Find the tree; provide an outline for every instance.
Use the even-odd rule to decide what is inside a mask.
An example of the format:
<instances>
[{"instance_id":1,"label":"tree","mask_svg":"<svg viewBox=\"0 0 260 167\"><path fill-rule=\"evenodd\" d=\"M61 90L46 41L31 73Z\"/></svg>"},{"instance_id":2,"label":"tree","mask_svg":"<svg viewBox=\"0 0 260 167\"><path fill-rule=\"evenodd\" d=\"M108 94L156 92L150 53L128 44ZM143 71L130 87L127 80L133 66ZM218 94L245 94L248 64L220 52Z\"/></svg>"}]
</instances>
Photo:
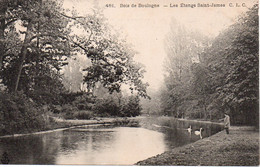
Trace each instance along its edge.
<instances>
[{"instance_id":1,"label":"tree","mask_svg":"<svg viewBox=\"0 0 260 167\"><path fill-rule=\"evenodd\" d=\"M6 45L10 43L10 41L14 40L14 38L11 38L11 40L5 36L6 30L10 28L10 25L12 29L13 27L13 23L18 20L18 15L20 12L19 7L23 2L20 0L1 0L0 3L1 4L0 9L0 70L2 70L5 53L6 51L11 49L11 47L7 47Z\"/></svg>"},{"instance_id":2,"label":"tree","mask_svg":"<svg viewBox=\"0 0 260 167\"><path fill-rule=\"evenodd\" d=\"M90 66L83 70L88 73L84 76L84 81L88 86L88 90L92 91L95 87L96 83L100 82L106 88L111 92L115 91L119 92L122 84L129 85L131 90L137 92L140 96L144 97L148 97L146 91L147 83L143 83L142 78L145 71L143 65L133 61L133 58L136 53L124 40L120 38L119 34L114 34L106 24L101 22L105 21L101 18L96 20L92 24L93 27L98 27L98 29L92 29L89 34L97 34L88 37L89 44L85 42L83 49L86 55L91 61L91 66ZM103 27L97 26L99 25L104 25Z\"/></svg>"},{"instance_id":3,"label":"tree","mask_svg":"<svg viewBox=\"0 0 260 167\"><path fill-rule=\"evenodd\" d=\"M142 107L142 114L153 115L163 115L163 112L161 108L161 102L160 98L161 92L163 90L156 90L149 88L148 89L148 93L151 98L152 99L140 99L140 103Z\"/></svg>"},{"instance_id":4,"label":"tree","mask_svg":"<svg viewBox=\"0 0 260 167\"><path fill-rule=\"evenodd\" d=\"M164 100L167 99L165 106L168 113L171 111L173 116L180 117L184 117L188 104L191 99L191 87L192 73L191 68L193 63L201 61L200 60L199 54L202 50L207 44L207 40L204 36L197 32L188 31L186 28L180 25L175 21L173 20L171 24L171 30L168 35L165 42L166 45L167 57L164 65L166 73L164 83L165 81L166 95L162 94Z\"/></svg>"},{"instance_id":5,"label":"tree","mask_svg":"<svg viewBox=\"0 0 260 167\"><path fill-rule=\"evenodd\" d=\"M68 45L67 41L63 37L69 32L66 28L68 20L62 19L57 15L56 11L61 10L60 5L53 1L24 1L19 4L16 11L11 14L16 16L15 21L13 27L9 28L6 33L6 37L10 36L10 34L16 34L15 32L19 31L20 32L16 35L20 41L21 45L14 47L14 52L5 52L5 65L3 71L3 82L6 84L10 91L16 92L18 89L22 90L24 85L19 84L21 79L21 74L26 74L22 77L30 78L30 82L23 82L30 86L39 84L35 83L40 76L41 72L48 68L54 73L58 71L63 62L61 61L62 57L68 55ZM28 70L32 68L34 72L33 76L31 72L29 77L28 76L28 71L24 68L25 66ZM5 73L11 71L9 70L13 71L10 76ZM11 44L17 41L10 41ZM20 27L17 31L16 27Z\"/></svg>"},{"instance_id":6,"label":"tree","mask_svg":"<svg viewBox=\"0 0 260 167\"><path fill-rule=\"evenodd\" d=\"M205 119L207 119L209 114L209 118L211 121L212 117L211 112L212 111L208 110L208 105L209 105L212 92L211 87L209 74L208 73L209 71L205 65L203 61L199 62L192 65L192 86L191 91L190 93L194 100L195 98L197 102L197 105L201 111L199 113L201 119L203 114Z\"/></svg>"},{"instance_id":7,"label":"tree","mask_svg":"<svg viewBox=\"0 0 260 167\"><path fill-rule=\"evenodd\" d=\"M128 97L128 101L127 103L124 107L124 114L122 115L127 116L134 117L140 115L141 113L142 107L141 109L140 102L140 98L138 96L130 95L132 96Z\"/></svg>"},{"instance_id":8,"label":"tree","mask_svg":"<svg viewBox=\"0 0 260 167\"><path fill-rule=\"evenodd\" d=\"M12 34L19 41L20 45L16 46L13 53L5 52L5 67L2 74L4 79L4 84L6 84L10 91L14 92L27 88L34 89L32 85L40 85L36 83L37 79L41 73L40 70L49 69L59 75L60 69L66 62L66 57L79 54L85 54L91 61L91 66L85 69L86 73L84 80L89 89L94 87L95 83L100 82L112 92L120 90L121 84L131 84L131 88L139 92L140 96L147 97L146 88L148 84L143 84L142 79L144 71L142 65L138 64L133 61L133 57L135 53L117 34L113 34L103 16L98 12L84 16L80 16L73 10L69 16L61 7L61 4L51 0L30 1L20 2L16 10L10 11L11 15L16 17L12 28L8 28L3 40ZM31 72L30 77L26 76L26 82L20 81L24 79L22 75L27 75L29 70L35 72L33 77ZM19 25L23 30L16 34L16 26ZM11 76L6 74L12 70ZM80 31L75 32L75 28ZM16 43L14 40L10 44ZM27 85L22 85L27 83Z\"/></svg>"},{"instance_id":9,"label":"tree","mask_svg":"<svg viewBox=\"0 0 260 167\"><path fill-rule=\"evenodd\" d=\"M134 117L140 115L142 109L140 104L140 100L139 96L135 95L122 94L122 92L116 93L118 92L113 92L112 94L107 91L104 91L104 89L103 89L104 93L102 95L98 94L98 95L95 102L94 107L93 106L95 112L100 116L111 116L130 117Z\"/></svg>"},{"instance_id":10,"label":"tree","mask_svg":"<svg viewBox=\"0 0 260 167\"><path fill-rule=\"evenodd\" d=\"M212 82L214 85L214 97L218 100L219 110L230 110L231 117L235 123L245 123L243 124L257 123L258 113L258 80L255 78L258 78L259 46L258 36L259 32L258 25L258 5L256 5L248 10L245 14L241 15L237 22L232 25L215 39L212 45L206 53L209 57L207 60L212 77Z\"/></svg>"},{"instance_id":11,"label":"tree","mask_svg":"<svg viewBox=\"0 0 260 167\"><path fill-rule=\"evenodd\" d=\"M84 91L85 89L83 81L83 78L84 74L83 69L91 65L89 61L79 56L78 55L76 59L72 58L68 59L68 65L64 66L62 70L62 75L63 73L62 79L63 77L62 81L67 90L69 90L69 92L73 92Z\"/></svg>"}]
</instances>

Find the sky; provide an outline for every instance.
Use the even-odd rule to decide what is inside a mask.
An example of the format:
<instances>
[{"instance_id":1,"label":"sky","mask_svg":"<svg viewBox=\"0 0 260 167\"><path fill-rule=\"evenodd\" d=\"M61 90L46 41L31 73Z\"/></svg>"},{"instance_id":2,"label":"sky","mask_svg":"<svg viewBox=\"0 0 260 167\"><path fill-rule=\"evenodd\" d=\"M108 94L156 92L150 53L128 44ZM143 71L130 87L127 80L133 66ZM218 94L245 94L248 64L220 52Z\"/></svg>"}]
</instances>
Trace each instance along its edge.
<instances>
[{"instance_id":1,"label":"sky","mask_svg":"<svg viewBox=\"0 0 260 167\"><path fill-rule=\"evenodd\" d=\"M95 6L97 6L103 10L105 16L108 20L109 24L113 26L116 30L121 32L126 38L128 42L132 44L134 48L138 53L135 57L135 60L145 65L146 69L144 80L150 84L150 88L157 90L163 82L163 75L164 71L163 66L163 62L165 61L166 53L164 45L164 41L167 35L170 30L169 26L172 19L176 19L178 23L183 25L188 29L198 31L204 35L211 37L215 37L223 30L233 23L239 15L247 10L247 7L251 7L255 1L251 0L231 0L229 1L223 0L156 0L81 0L64 0L64 7L69 8L73 7L82 14L86 13ZM189 7L180 7L181 3L190 4L196 4L197 7L198 3L211 4L225 4L225 7L198 7L193 8ZM145 4L158 4L161 6L157 8L139 8L138 3ZM126 8L124 7L120 7L120 4L127 4L131 7ZM106 7L106 4L112 4L116 7L112 8ZM138 7L133 8L130 6L135 3ZM169 7L178 4L178 7ZM243 2L246 7L242 7ZM235 7L237 3L240 7ZM166 4L168 7L164 7Z\"/></svg>"}]
</instances>

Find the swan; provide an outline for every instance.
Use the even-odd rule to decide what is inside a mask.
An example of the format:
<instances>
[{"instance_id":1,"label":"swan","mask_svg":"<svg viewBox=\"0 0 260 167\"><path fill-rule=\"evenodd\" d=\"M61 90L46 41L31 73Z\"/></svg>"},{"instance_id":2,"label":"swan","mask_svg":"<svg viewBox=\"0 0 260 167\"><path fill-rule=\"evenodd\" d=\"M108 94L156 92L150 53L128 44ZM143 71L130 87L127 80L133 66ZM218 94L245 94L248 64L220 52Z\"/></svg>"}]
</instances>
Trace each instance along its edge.
<instances>
[{"instance_id":1,"label":"swan","mask_svg":"<svg viewBox=\"0 0 260 167\"><path fill-rule=\"evenodd\" d=\"M201 140L202 138L201 132L202 128L200 128L199 132L198 130L194 132L195 134L196 135L200 135Z\"/></svg>"},{"instance_id":2,"label":"swan","mask_svg":"<svg viewBox=\"0 0 260 167\"><path fill-rule=\"evenodd\" d=\"M187 130L190 134L192 130L191 126L191 124Z\"/></svg>"}]
</instances>

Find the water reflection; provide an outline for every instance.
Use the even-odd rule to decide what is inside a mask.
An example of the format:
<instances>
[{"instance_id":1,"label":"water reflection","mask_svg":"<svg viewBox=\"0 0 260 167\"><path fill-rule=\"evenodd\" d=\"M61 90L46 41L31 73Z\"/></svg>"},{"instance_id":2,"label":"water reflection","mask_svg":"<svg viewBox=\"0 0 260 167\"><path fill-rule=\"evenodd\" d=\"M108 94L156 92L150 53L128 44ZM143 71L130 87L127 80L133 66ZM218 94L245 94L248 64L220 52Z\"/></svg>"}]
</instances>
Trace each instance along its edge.
<instances>
[{"instance_id":1,"label":"water reflection","mask_svg":"<svg viewBox=\"0 0 260 167\"><path fill-rule=\"evenodd\" d=\"M141 128L118 127L108 131L103 130L87 131L83 133L77 129L69 131L65 131L65 136L81 136L81 140L75 140L68 143L74 143L77 147L73 149L69 149L72 151L68 154L63 151L58 153L56 163L59 164L78 164L101 165L130 165L140 160L142 160L154 155L159 154L165 151L165 146L163 143L163 134L153 131ZM65 151L69 145L64 145Z\"/></svg>"},{"instance_id":2,"label":"water reflection","mask_svg":"<svg viewBox=\"0 0 260 167\"><path fill-rule=\"evenodd\" d=\"M211 123L206 123L193 121L183 120L178 120L174 118L168 117L150 117L143 119L139 120L142 127L157 131L164 133L164 138L166 146L167 144L167 149L170 150L176 147L180 146L200 140L200 136L193 133L197 130L198 132L202 127L202 131L201 134L202 138L208 137L218 132L223 129L223 127L217 124ZM190 126L192 130L190 134L187 130Z\"/></svg>"},{"instance_id":3,"label":"water reflection","mask_svg":"<svg viewBox=\"0 0 260 167\"><path fill-rule=\"evenodd\" d=\"M61 141L62 132L56 132L56 133L41 135L27 136L11 138L1 139L0 142L0 155L1 155L5 152L7 152L11 164L55 164L55 158L57 154L59 147L60 139Z\"/></svg>"},{"instance_id":4,"label":"water reflection","mask_svg":"<svg viewBox=\"0 0 260 167\"><path fill-rule=\"evenodd\" d=\"M139 123L141 127L124 127L102 126L85 126L68 130L44 134L7 138L0 139L0 156L6 152L11 164L61 164L65 165L72 164L97 165L131 165L139 161L164 152L173 148L193 142L200 139L200 137L194 134L194 130L201 128L205 129L202 133L203 138L211 135L221 130L221 127L213 124L204 124L195 122L179 121L169 118L144 118L146 119L141 119ZM191 134L187 130L190 125L193 130Z\"/></svg>"},{"instance_id":5,"label":"water reflection","mask_svg":"<svg viewBox=\"0 0 260 167\"><path fill-rule=\"evenodd\" d=\"M102 129L92 129L80 128L46 134L37 135L3 139L0 140L0 156L7 150L10 160L10 164L77 164L100 165L130 165L136 163L137 161L145 159L154 155L162 153L166 150L164 142L164 135L158 132L149 130L143 128L115 127L116 128Z\"/></svg>"}]
</instances>

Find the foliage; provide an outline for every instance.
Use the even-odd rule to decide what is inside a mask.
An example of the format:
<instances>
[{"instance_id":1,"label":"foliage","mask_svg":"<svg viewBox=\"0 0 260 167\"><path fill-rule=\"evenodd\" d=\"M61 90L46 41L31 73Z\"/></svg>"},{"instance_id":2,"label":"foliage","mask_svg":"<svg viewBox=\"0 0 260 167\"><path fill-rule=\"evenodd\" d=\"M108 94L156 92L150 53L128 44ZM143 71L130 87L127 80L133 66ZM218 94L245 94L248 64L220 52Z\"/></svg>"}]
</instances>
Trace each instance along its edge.
<instances>
[{"instance_id":1,"label":"foliage","mask_svg":"<svg viewBox=\"0 0 260 167\"><path fill-rule=\"evenodd\" d=\"M110 92L119 91L122 84L129 84L132 90L135 90L140 96L147 97L146 89L147 85L142 81L144 70L143 66L134 62L132 57L136 54L131 47L110 27L100 11L94 10L94 12L81 16L74 10L70 11L62 8L62 2L54 0L4 0L0 6L0 84L5 86L10 95L10 99L6 104L1 103L5 108L2 114L5 123L11 122L7 125L3 125L7 131L2 133L11 133L16 127L19 132L22 128L16 125L25 125L27 130L33 126L41 128L42 122L40 118L42 107L44 110L50 110L57 114L64 114L66 118L88 119L93 115L90 111L95 100L89 95L94 93L90 90L95 87L97 83L101 83L104 87L108 88ZM88 93L78 92L76 91L86 91L82 86L89 87ZM133 108L134 101L128 104ZM80 57L85 57L82 63ZM19 96L19 91L25 92ZM8 108L9 103L12 103L11 108ZM9 120L14 117L14 121ZM14 110L13 114L10 110ZM10 114L7 118L6 114ZM27 113L31 118L26 115Z\"/></svg>"},{"instance_id":2,"label":"foliage","mask_svg":"<svg viewBox=\"0 0 260 167\"><path fill-rule=\"evenodd\" d=\"M155 115L160 116L158 115L163 115L163 113L161 107L162 109L162 103L160 98L160 94L161 90L154 90L150 88L149 90L148 88L148 93L151 98L152 99L140 99L140 104L142 107L142 112L141 110L142 114L144 114L149 116L151 115Z\"/></svg>"},{"instance_id":3,"label":"foliage","mask_svg":"<svg viewBox=\"0 0 260 167\"><path fill-rule=\"evenodd\" d=\"M94 102L94 98L90 94L83 92L78 92L74 93L65 93L61 94L57 102L58 103L48 103L51 104L48 109L51 111L55 114L59 114L58 115L67 119L81 119L85 118L88 119L95 113L89 114L89 113L92 108Z\"/></svg>"},{"instance_id":4,"label":"foliage","mask_svg":"<svg viewBox=\"0 0 260 167\"><path fill-rule=\"evenodd\" d=\"M141 111L140 100L138 96L134 96L134 95L129 96L125 95L124 97L121 93L113 93L112 95L108 94L104 96L102 97L104 98L98 98L96 101L94 107L93 105L93 109L98 115L103 116L114 116L129 117L133 117L137 116L141 114Z\"/></svg>"},{"instance_id":5,"label":"foliage","mask_svg":"<svg viewBox=\"0 0 260 167\"><path fill-rule=\"evenodd\" d=\"M208 45L207 38L197 32L187 30L184 26L179 25L174 19L170 24L171 29L165 41L166 47L167 56L166 60L164 64L165 70L165 77L164 82L165 84L161 92L162 109L166 115L172 115L176 117L185 117L185 106L189 105L189 101L192 100L191 92L192 86L192 65L200 60L199 53Z\"/></svg>"},{"instance_id":6,"label":"foliage","mask_svg":"<svg viewBox=\"0 0 260 167\"><path fill-rule=\"evenodd\" d=\"M123 99L122 100L122 95L120 94L113 93L112 95L108 94L102 98L100 98L96 99L96 100L93 110L97 112L97 114L101 115L102 116L118 116L120 114L121 108L121 103Z\"/></svg>"},{"instance_id":7,"label":"foliage","mask_svg":"<svg viewBox=\"0 0 260 167\"><path fill-rule=\"evenodd\" d=\"M219 34L212 42L205 42L205 40L197 38L191 34L187 34L187 31L176 28L170 32L170 35L166 43L169 45L166 49L168 52L168 59L166 65L167 73L165 76L165 85L162 91L161 98L164 112L168 115L173 115L176 117L184 116L192 118L217 119L221 117L224 111L228 111L230 115L233 124L258 124L259 112L258 114L259 98L258 82L259 72L259 41L258 37L259 33L258 10L258 5L256 5L238 18L236 22L224 31ZM191 61L195 54L198 59ZM191 43L197 44L194 47ZM188 52L192 50L192 54ZM173 34L175 38L171 37Z\"/></svg>"},{"instance_id":8,"label":"foliage","mask_svg":"<svg viewBox=\"0 0 260 167\"><path fill-rule=\"evenodd\" d=\"M3 38L5 39L11 34L16 34L14 40L8 41L8 43L4 43L6 52L2 54L4 55L2 62L3 64L3 74L2 72L3 83L7 86L10 91L24 90L26 93L28 89L33 90L42 85L41 89L44 89L54 83L47 83L50 81L56 81L58 72L63 64L62 57L68 55L68 42L60 36L66 36L69 32L66 28L68 20L61 18L57 11L62 11L61 5L53 1L32 1L21 2L13 11L11 7L16 3L3 4L7 7L5 12L6 18L12 17L13 23L8 26L5 26L4 32L7 32ZM17 43L21 45L16 46L12 43ZM9 49L13 44L14 48ZM18 30L17 27L21 27ZM19 31L19 34L15 33ZM48 84L40 83L44 82Z\"/></svg>"},{"instance_id":9,"label":"foliage","mask_svg":"<svg viewBox=\"0 0 260 167\"><path fill-rule=\"evenodd\" d=\"M77 96L73 102L72 100L72 105L76 106L78 109L79 110L91 110L95 99L93 97L86 93L84 93L80 96Z\"/></svg>"},{"instance_id":10,"label":"foliage","mask_svg":"<svg viewBox=\"0 0 260 167\"><path fill-rule=\"evenodd\" d=\"M62 82L64 86L69 92L73 92L84 91L86 90L86 85L84 85L83 80L84 72L81 70L84 69L91 65L90 61L87 59L81 56L77 56L77 59L71 58L68 59L68 65L64 66L62 70L63 75L62 76Z\"/></svg>"},{"instance_id":11,"label":"foliage","mask_svg":"<svg viewBox=\"0 0 260 167\"><path fill-rule=\"evenodd\" d=\"M145 71L143 65L134 62L133 59L135 53L131 47L123 40L122 40L116 35L110 34L107 27L105 27L100 29L98 34L104 38L101 41L97 40L87 47L90 48L86 52L87 57L91 60L92 65L83 70L87 71L87 73L84 77L84 81L88 86L89 91L94 88L98 82L102 84L102 86L108 89L111 93L115 91L120 92L122 84L130 85L130 89L136 91L140 96L144 97L148 97L146 91L146 87L149 85L142 82L143 74Z\"/></svg>"},{"instance_id":12,"label":"foliage","mask_svg":"<svg viewBox=\"0 0 260 167\"><path fill-rule=\"evenodd\" d=\"M85 119L91 119L94 115L92 111L77 111L79 112L74 112L73 114L73 118L85 120L83 119L87 120Z\"/></svg>"},{"instance_id":13,"label":"foliage","mask_svg":"<svg viewBox=\"0 0 260 167\"><path fill-rule=\"evenodd\" d=\"M18 94L14 95L5 93L1 93L0 96L0 105L1 109L0 114L0 131L1 135L6 134L22 133L27 132L44 129L46 125L47 122L46 117L42 109L38 107L37 106L33 101L25 96L22 92L18 92Z\"/></svg>"},{"instance_id":14,"label":"foliage","mask_svg":"<svg viewBox=\"0 0 260 167\"><path fill-rule=\"evenodd\" d=\"M239 18L237 22L230 27L217 39L208 53L212 53L212 50L219 50L216 53L215 61L209 61L209 65L213 76L217 76L212 80L217 85L214 93L221 106L227 110L229 110L235 122L240 123L256 123L258 116L258 81L259 71L258 67L259 57L259 43L258 36L259 32L258 23L258 5L256 5ZM237 119L240 115L244 116ZM218 72L218 70L223 72Z\"/></svg>"},{"instance_id":15,"label":"foliage","mask_svg":"<svg viewBox=\"0 0 260 167\"><path fill-rule=\"evenodd\" d=\"M192 97L196 102L195 106L201 110L199 113L199 117L197 118L202 118L206 119L209 117L210 121L212 118L211 110L208 109L208 106L210 103L211 98L212 90L210 83L211 79L209 75L209 71L207 67L203 62L199 62L201 63L194 63L192 66L192 82L191 87L192 85L191 91L191 95Z\"/></svg>"},{"instance_id":16,"label":"foliage","mask_svg":"<svg viewBox=\"0 0 260 167\"><path fill-rule=\"evenodd\" d=\"M138 96L133 96L133 95L129 97L128 98L126 102L123 107L122 111L121 111L120 115L126 117L124 116L130 117L134 117L140 115L141 113L142 108L141 108L140 104L140 100Z\"/></svg>"},{"instance_id":17,"label":"foliage","mask_svg":"<svg viewBox=\"0 0 260 167\"><path fill-rule=\"evenodd\" d=\"M43 1L28 0L24 2L6 1L3 5L1 12L1 20L4 25L0 32L0 40L3 51L1 55L1 77L10 92L15 92L18 90L29 91L33 91L40 88L41 90L52 89L51 94L59 93L60 89L57 90L49 85L59 85L60 88L61 78L60 70L68 63L66 58L77 55L84 55L91 61L91 65L85 69L84 80L89 90L93 88L97 82L101 82L111 92L116 91L120 91L121 84L130 84L132 90L134 89L140 96L147 97L146 90L147 85L142 82L144 70L142 65L138 64L133 61L134 51L118 34L111 32L113 31L108 25L100 10L84 16L78 16L76 11L69 12L64 10L61 3L53 0ZM79 69L81 73L77 78L77 83L80 83L79 79L82 80L82 66L75 66L77 72ZM71 83L71 78L70 81L62 83ZM5 24L6 22L11 24Z\"/></svg>"}]
</instances>

